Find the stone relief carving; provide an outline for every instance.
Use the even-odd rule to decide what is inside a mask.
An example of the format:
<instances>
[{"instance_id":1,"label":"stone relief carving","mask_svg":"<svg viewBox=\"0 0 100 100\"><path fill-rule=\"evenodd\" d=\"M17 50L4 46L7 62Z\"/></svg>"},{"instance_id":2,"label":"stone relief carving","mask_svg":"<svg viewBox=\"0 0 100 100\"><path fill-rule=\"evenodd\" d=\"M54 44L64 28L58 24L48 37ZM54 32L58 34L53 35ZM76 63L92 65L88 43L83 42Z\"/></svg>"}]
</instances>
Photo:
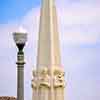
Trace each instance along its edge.
<instances>
[{"instance_id":1,"label":"stone relief carving","mask_svg":"<svg viewBox=\"0 0 100 100\"><path fill-rule=\"evenodd\" d=\"M62 69L56 68L54 71L54 87L64 87L65 85L64 75L64 71Z\"/></svg>"},{"instance_id":2,"label":"stone relief carving","mask_svg":"<svg viewBox=\"0 0 100 100\"><path fill-rule=\"evenodd\" d=\"M39 82L40 86L45 86L50 87L50 78L48 68L45 67L41 69L39 73Z\"/></svg>"},{"instance_id":3,"label":"stone relief carving","mask_svg":"<svg viewBox=\"0 0 100 100\"><path fill-rule=\"evenodd\" d=\"M32 75L33 73L32 84L32 88L36 88L37 86L37 75L36 70L33 70Z\"/></svg>"},{"instance_id":4,"label":"stone relief carving","mask_svg":"<svg viewBox=\"0 0 100 100\"><path fill-rule=\"evenodd\" d=\"M33 75L32 84L32 88L35 88L39 86L40 87L44 86L49 87L51 86L51 80L52 78L50 76L50 71L47 67L43 67L43 68L38 70L38 72L35 70L33 70ZM53 72L53 83L54 87L57 87L55 88L60 87L65 87L64 73L64 72L61 68L57 67L56 69L56 67L52 70Z\"/></svg>"}]
</instances>

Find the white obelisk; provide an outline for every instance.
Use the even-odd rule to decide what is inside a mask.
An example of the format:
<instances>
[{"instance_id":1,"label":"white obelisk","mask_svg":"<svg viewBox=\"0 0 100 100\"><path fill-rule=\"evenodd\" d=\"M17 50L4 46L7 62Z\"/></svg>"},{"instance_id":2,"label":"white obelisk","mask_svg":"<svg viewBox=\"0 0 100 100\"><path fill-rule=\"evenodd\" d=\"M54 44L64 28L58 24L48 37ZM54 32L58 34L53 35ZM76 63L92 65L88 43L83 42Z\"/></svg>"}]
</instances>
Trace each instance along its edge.
<instances>
[{"instance_id":1,"label":"white obelisk","mask_svg":"<svg viewBox=\"0 0 100 100\"><path fill-rule=\"evenodd\" d=\"M54 0L42 0L42 4L40 18L39 34L38 45L37 63L36 70L33 71L32 88L33 93L32 96L33 96L32 100L64 100L64 88L65 84L64 77L64 73L63 69L61 65L60 56L59 38L57 22L56 8L55 5Z\"/></svg>"}]
</instances>

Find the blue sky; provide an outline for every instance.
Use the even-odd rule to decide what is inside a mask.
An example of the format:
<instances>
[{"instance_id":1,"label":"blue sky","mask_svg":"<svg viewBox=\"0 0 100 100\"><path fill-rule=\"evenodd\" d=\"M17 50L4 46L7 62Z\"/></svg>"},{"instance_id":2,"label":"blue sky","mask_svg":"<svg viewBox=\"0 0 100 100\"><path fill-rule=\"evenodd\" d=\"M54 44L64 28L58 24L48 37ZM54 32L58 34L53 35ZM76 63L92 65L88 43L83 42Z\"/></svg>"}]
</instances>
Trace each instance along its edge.
<instances>
[{"instance_id":1,"label":"blue sky","mask_svg":"<svg viewBox=\"0 0 100 100\"><path fill-rule=\"evenodd\" d=\"M100 100L100 27L100 0L56 0L56 4L58 17L58 21L60 38L61 49L62 65L63 66L66 73L66 77L65 78L67 83L65 91L65 100L77 100ZM1 67L0 74L0 95L5 95L16 96L16 75L17 77L15 61L16 63L16 54L17 50L14 43L12 35L12 32L17 31L18 31L20 26L24 27L27 30L28 34L28 41L25 50L25 57L26 61L25 70L25 98L26 100L31 99L32 92L31 90L32 68L36 67L36 65L37 42L39 26L40 6L40 0L9 0L9 2L8 2L4 0L0 0L0 69Z\"/></svg>"},{"instance_id":2,"label":"blue sky","mask_svg":"<svg viewBox=\"0 0 100 100\"><path fill-rule=\"evenodd\" d=\"M36 7L40 4L40 0L0 0L0 23L6 23L14 20L18 20L19 19L23 17L21 16L23 16L30 10L34 7Z\"/></svg>"}]
</instances>

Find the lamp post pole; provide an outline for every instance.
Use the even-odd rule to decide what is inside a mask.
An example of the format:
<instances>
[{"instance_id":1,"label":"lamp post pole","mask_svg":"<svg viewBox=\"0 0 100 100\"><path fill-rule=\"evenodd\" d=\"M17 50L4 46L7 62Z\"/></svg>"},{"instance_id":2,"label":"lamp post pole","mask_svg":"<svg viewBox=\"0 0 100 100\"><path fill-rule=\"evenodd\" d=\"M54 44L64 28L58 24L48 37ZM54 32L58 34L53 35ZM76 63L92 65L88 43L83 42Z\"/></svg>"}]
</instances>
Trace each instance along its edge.
<instances>
[{"instance_id":1,"label":"lamp post pole","mask_svg":"<svg viewBox=\"0 0 100 100\"><path fill-rule=\"evenodd\" d=\"M24 63L25 65L24 58L24 54L23 49L25 45L25 43L27 39L27 34L25 33L20 33L16 32L13 34L16 45L18 49L17 58L17 63L16 61L17 67L17 100L24 100Z\"/></svg>"},{"instance_id":2,"label":"lamp post pole","mask_svg":"<svg viewBox=\"0 0 100 100\"><path fill-rule=\"evenodd\" d=\"M24 63L25 65L24 58L24 52L23 51L19 49L17 56L17 64L16 62L17 66L17 100L24 100Z\"/></svg>"}]
</instances>

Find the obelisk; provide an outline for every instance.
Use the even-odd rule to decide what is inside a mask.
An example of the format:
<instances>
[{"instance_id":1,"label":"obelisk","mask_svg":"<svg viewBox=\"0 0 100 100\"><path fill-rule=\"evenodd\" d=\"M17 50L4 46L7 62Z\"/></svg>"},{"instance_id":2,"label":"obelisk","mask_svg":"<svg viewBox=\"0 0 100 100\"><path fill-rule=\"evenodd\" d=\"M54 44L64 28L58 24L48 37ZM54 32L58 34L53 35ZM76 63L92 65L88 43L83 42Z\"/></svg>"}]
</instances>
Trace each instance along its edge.
<instances>
[{"instance_id":1,"label":"obelisk","mask_svg":"<svg viewBox=\"0 0 100 100\"><path fill-rule=\"evenodd\" d=\"M60 57L60 51L59 40L58 27L57 20L56 9L54 0L42 0L42 4L40 18L39 34L38 45L37 62L36 70L33 71L32 88L33 92L32 96L34 97L31 99L36 100L64 100L64 88L65 84L64 77L64 72L63 68L61 64Z\"/></svg>"}]
</instances>

